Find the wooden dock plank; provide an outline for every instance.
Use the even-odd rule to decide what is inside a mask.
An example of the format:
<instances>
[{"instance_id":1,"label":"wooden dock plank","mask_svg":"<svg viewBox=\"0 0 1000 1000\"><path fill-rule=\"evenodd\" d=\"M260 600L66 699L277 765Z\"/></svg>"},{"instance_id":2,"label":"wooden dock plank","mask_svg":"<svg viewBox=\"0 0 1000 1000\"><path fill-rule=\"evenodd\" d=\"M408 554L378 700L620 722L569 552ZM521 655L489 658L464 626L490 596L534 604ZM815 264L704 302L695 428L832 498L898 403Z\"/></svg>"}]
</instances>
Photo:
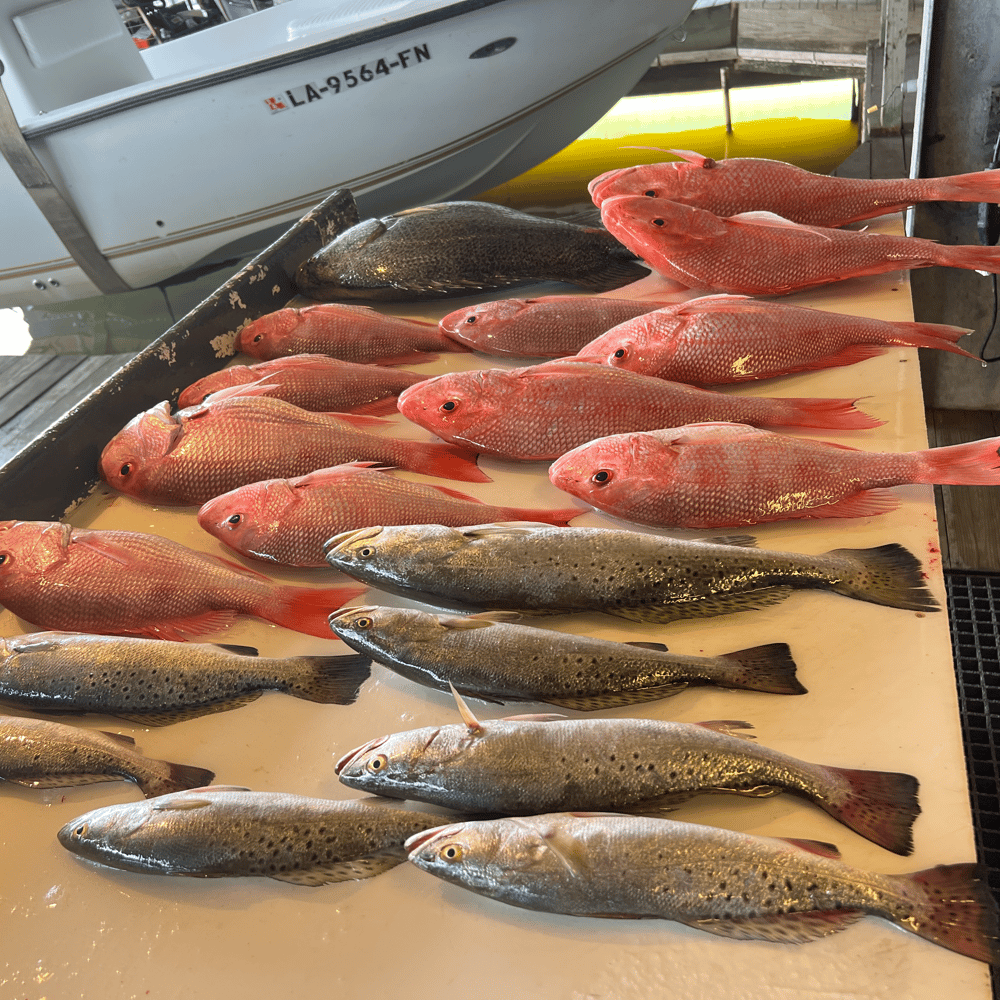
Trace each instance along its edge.
<instances>
[{"instance_id":1,"label":"wooden dock plank","mask_svg":"<svg viewBox=\"0 0 1000 1000\"><path fill-rule=\"evenodd\" d=\"M0 383L4 388L0 401L0 429L29 405L35 404L54 386L85 359L83 355L28 355L21 357L0 357Z\"/></svg>"},{"instance_id":2,"label":"wooden dock plank","mask_svg":"<svg viewBox=\"0 0 1000 1000\"><path fill-rule=\"evenodd\" d=\"M20 378L20 388L24 397L35 397L8 418L0 421L0 465L3 465L132 358L134 353L108 355L54 355L50 363L38 369L33 364L34 356L25 356L22 365L5 364L3 371L9 374L29 372L28 376Z\"/></svg>"}]
</instances>

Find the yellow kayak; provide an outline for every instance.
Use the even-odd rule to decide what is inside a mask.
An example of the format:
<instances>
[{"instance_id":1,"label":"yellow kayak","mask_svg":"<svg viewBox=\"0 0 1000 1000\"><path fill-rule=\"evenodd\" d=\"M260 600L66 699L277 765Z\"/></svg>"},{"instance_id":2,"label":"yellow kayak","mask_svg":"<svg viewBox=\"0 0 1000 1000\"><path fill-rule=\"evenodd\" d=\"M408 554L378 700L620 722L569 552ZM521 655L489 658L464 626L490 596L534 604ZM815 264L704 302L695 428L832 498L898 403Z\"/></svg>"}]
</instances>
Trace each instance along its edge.
<instances>
[{"instance_id":1,"label":"yellow kayak","mask_svg":"<svg viewBox=\"0 0 1000 1000\"><path fill-rule=\"evenodd\" d=\"M712 158L755 157L779 159L816 172L829 173L853 152L861 142L854 80L840 79L730 89L732 133L726 131L724 97L721 88L703 92L633 96L621 99L602 119L566 148L525 173L478 196L481 200L517 207L559 205L588 200L587 182L602 171L669 158L661 151L672 148L692 150Z\"/></svg>"}]
</instances>

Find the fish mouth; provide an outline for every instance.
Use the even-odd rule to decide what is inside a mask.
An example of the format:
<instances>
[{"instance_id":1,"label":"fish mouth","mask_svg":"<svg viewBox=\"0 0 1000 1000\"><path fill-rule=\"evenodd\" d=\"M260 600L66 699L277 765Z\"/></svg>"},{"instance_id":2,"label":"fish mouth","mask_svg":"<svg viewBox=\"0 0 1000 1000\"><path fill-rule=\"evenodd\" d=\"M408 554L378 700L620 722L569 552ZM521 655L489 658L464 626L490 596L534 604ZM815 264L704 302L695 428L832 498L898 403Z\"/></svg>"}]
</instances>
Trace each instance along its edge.
<instances>
[{"instance_id":1,"label":"fish mouth","mask_svg":"<svg viewBox=\"0 0 1000 1000\"><path fill-rule=\"evenodd\" d=\"M354 541L359 541L375 537L384 530L382 526L374 526L365 528L346 531L333 536L323 544L323 553L325 557L345 547Z\"/></svg>"},{"instance_id":2,"label":"fish mouth","mask_svg":"<svg viewBox=\"0 0 1000 1000\"><path fill-rule=\"evenodd\" d=\"M440 837L450 836L458 831L462 824L450 824L425 830L413 835L404 842L404 850L411 856L430 842Z\"/></svg>"},{"instance_id":3,"label":"fish mouth","mask_svg":"<svg viewBox=\"0 0 1000 1000\"><path fill-rule=\"evenodd\" d=\"M350 751L339 759L335 765L335 774L339 776L345 767L370 751L381 745L390 737L386 734Z\"/></svg>"}]
</instances>

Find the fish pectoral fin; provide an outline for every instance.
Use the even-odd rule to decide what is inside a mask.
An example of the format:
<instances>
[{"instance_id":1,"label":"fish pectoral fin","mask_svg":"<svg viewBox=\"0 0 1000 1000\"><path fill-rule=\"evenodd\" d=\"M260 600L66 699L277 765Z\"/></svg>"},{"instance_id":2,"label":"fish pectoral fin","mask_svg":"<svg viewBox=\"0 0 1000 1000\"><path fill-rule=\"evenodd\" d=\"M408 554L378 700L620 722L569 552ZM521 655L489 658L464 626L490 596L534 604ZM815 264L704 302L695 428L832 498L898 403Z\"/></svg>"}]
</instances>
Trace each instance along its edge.
<instances>
[{"instance_id":1,"label":"fish pectoral fin","mask_svg":"<svg viewBox=\"0 0 1000 1000\"><path fill-rule=\"evenodd\" d=\"M822 938L843 930L864 916L864 910L841 909L828 911L813 911L767 915L743 918L690 920L681 921L689 926L728 938L747 940L761 940L784 943L804 943Z\"/></svg>"},{"instance_id":2,"label":"fish pectoral fin","mask_svg":"<svg viewBox=\"0 0 1000 1000\"><path fill-rule=\"evenodd\" d=\"M439 616L437 620L439 626L446 630L453 630L457 631L466 630L472 630L491 626L496 623L489 620L485 620L472 616L468 617L452 616ZM430 640L437 641L437 636Z\"/></svg>"},{"instance_id":3,"label":"fish pectoral fin","mask_svg":"<svg viewBox=\"0 0 1000 1000\"><path fill-rule=\"evenodd\" d=\"M640 649L661 652L667 652L669 648L665 644L656 642L642 641L629 641L624 644Z\"/></svg>"},{"instance_id":4,"label":"fish pectoral fin","mask_svg":"<svg viewBox=\"0 0 1000 1000\"><path fill-rule=\"evenodd\" d=\"M471 539L485 538L499 535L504 536L523 536L530 535L542 528L551 528L551 525L538 522L493 522L495 523L483 524L455 529L464 537Z\"/></svg>"},{"instance_id":5,"label":"fish pectoral fin","mask_svg":"<svg viewBox=\"0 0 1000 1000\"><path fill-rule=\"evenodd\" d=\"M543 722L557 721L565 719L566 715L555 713L526 713L524 714L503 717L502 721L520 721Z\"/></svg>"},{"instance_id":6,"label":"fish pectoral fin","mask_svg":"<svg viewBox=\"0 0 1000 1000\"><path fill-rule=\"evenodd\" d=\"M727 221L739 225L751 225L790 230L819 242L832 242L833 237L818 231L813 227L803 226L775 213L764 211L751 211L729 217Z\"/></svg>"},{"instance_id":7,"label":"fish pectoral fin","mask_svg":"<svg viewBox=\"0 0 1000 1000\"><path fill-rule=\"evenodd\" d=\"M236 644L214 643L215 647L223 650L241 655L255 657L259 655L259 650L255 647Z\"/></svg>"},{"instance_id":8,"label":"fish pectoral fin","mask_svg":"<svg viewBox=\"0 0 1000 1000\"><path fill-rule=\"evenodd\" d=\"M752 724L744 721L736 720L710 720L697 723L698 726L733 737L754 740L755 736L745 731L754 728Z\"/></svg>"},{"instance_id":9,"label":"fish pectoral fin","mask_svg":"<svg viewBox=\"0 0 1000 1000\"><path fill-rule=\"evenodd\" d=\"M706 792L717 793L735 794L746 797L764 798L771 797L782 793L785 790L777 786L761 784L756 786L735 788L733 787L717 786L707 787L702 790Z\"/></svg>"},{"instance_id":10,"label":"fish pectoral fin","mask_svg":"<svg viewBox=\"0 0 1000 1000\"><path fill-rule=\"evenodd\" d=\"M157 623L135 630L132 634L146 637L179 641L186 641L197 635L224 630L232 625L236 618L236 612L228 610L214 610L188 618Z\"/></svg>"},{"instance_id":11,"label":"fish pectoral fin","mask_svg":"<svg viewBox=\"0 0 1000 1000\"><path fill-rule=\"evenodd\" d=\"M134 738L130 736L110 731L101 730L102 735L106 736L122 746L133 748L135 747L136 742Z\"/></svg>"},{"instance_id":12,"label":"fish pectoral fin","mask_svg":"<svg viewBox=\"0 0 1000 1000\"><path fill-rule=\"evenodd\" d=\"M713 544L750 548L757 547L758 542L756 536L740 534L742 535L730 535L710 537L702 540Z\"/></svg>"},{"instance_id":13,"label":"fish pectoral fin","mask_svg":"<svg viewBox=\"0 0 1000 1000\"><path fill-rule=\"evenodd\" d=\"M89 534L74 536L72 543L75 548L81 548L126 567L132 567L135 563L135 556L125 548L105 537Z\"/></svg>"},{"instance_id":14,"label":"fish pectoral fin","mask_svg":"<svg viewBox=\"0 0 1000 1000\"><path fill-rule=\"evenodd\" d=\"M630 815L655 817L673 812L678 806L700 794L704 790L700 789L696 791L681 791L668 793L633 804L627 807L622 807L620 811Z\"/></svg>"},{"instance_id":15,"label":"fish pectoral fin","mask_svg":"<svg viewBox=\"0 0 1000 1000\"><path fill-rule=\"evenodd\" d=\"M298 885L311 886L318 886L338 882L364 879L376 876L402 863L405 858L401 849L394 849L390 852L377 852L360 858L320 865L306 870L270 874L270 878Z\"/></svg>"}]
</instances>

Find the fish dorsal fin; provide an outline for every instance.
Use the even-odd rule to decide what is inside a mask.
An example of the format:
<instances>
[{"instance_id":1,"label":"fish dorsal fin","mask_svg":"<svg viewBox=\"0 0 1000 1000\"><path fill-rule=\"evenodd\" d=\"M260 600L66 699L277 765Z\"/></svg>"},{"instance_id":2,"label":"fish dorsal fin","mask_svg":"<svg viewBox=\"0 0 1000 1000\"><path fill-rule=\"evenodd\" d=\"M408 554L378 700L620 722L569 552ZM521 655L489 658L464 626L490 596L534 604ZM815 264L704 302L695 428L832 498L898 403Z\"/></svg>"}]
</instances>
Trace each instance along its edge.
<instances>
[{"instance_id":1,"label":"fish dorsal fin","mask_svg":"<svg viewBox=\"0 0 1000 1000\"><path fill-rule=\"evenodd\" d=\"M747 535L728 535L726 536L717 536L701 540L709 543L737 547L741 547L752 548L757 546L757 540L755 536Z\"/></svg>"},{"instance_id":2,"label":"fish dorsal fin","mask_svg":"<svg viewBox=\"0 0 1000 1000\"><path fill-rule=\"evenodd\" d=\"M715 160L702 154L690 150L678 149L666 149L664 152L671 154L687 162L706 169L714 168L717 165Z\"/></svg>"},{"instance_id":3,"label":"fish dorsal fin","mask_svg":"<svg viewBox=\"0 0 1000 1000\"><path fill-rule=\"evenodd\" d=\"M810 839L796 838L776 838L784 841L789 844L810 853L823 857L833 859L839 859L841 854L837 846L828 842L823 842Z\"/></svg>"},{"instance_id":4,"label":"fish dorsal fin","mask_svg":"<svg viewBox=\"0 0 1000 1000\"><path fill-rule=\"evenodd\" d=\"M441 615L437 617L438 624L442 628L451 631L473 630L493 626L494 622L475 618L474 616L463 617L455 615Z\"/></svg>"},{"instance_id":5,"label":"fish dorsal fin","mask_svg":"<svg viewBox=\"0 0 1000 1000\"><path fill-rule=\"evenodd\" d=\"M101 730L102 735L106 736L123 746L127 747L134 748L136 742L134 738L130 736L110 731Z\"/></svg>"},{"instance_id":6,"label":"fish dorsal fin","mask_svg":"<svg viewBox=\"0 0 1000 1000\"><path fill-rule=\"evenodd\" d=\"M550 722L564 720L567 716L557 713L526 713L517 715L503 717L502 721L507 722L518 722L522 721L527 722Z\"/></svg>"},{"instance_id":7,"label":"fish dorsal fin","mask_svg":"<svg viewBox=\"0 0 1000 1000\"><path fill-rule=\"evenodd\" d=\"M497 522L455 529L465 537L472 539L494 536L525 536L530 535L540 529L552 527L550 525L539 522L524 522Z\"/></svg>"},{"instance_id":8,"label":"fish dorsal fin","mask_svg":"<svg viewBox=\"0 0 1000 1000\"><path fill-rule=\"evenodd\" d=\"M750 225L771 228L792 230L821 242L831 242L833 237L824 233L813 227L804 226L794 222L775 213L764 211L752 211L731 216L725 221L737 225Z\"/></svg>"},{"instance_id":9,"label":"fish dorsal fin","mask_svg":"<svg viewBox=\"0 0 1000 1000\"><path fill-rule=\"evenodd\" d=\"M252 790L247 787L232 785L213 785L189 789L152 800L148 803L151 808L158 811L189 810L204 808L212 805L212 800L199 793L209 791L213 793L226 792L248 792Z\"/></svg>"},{"instance_id":10,"label":"fish dorsal fin","mask_svg":"<svg viewBox=\"0 0 1000 1000\"><path fill-rule=\"evenodd\" d=\"M757 737L743 731L753 729L753 725L745 721L733 720L712 720L695 723L700 727L732 737L752 740Z\"/></svg>"},{"instance_id":11,"label":"fish dorsal fin","mask_svg":"<svg viewBox=\"0 0 1000 1000\"><path fill-rule=\"evenodd\" d=\"M481 735L483 731L483 725L475 716L467 704L462 698L453 684L449 680L449 687L455 700L461 717L468 729L470 735Z\"/></svg>"}]
</instances>

